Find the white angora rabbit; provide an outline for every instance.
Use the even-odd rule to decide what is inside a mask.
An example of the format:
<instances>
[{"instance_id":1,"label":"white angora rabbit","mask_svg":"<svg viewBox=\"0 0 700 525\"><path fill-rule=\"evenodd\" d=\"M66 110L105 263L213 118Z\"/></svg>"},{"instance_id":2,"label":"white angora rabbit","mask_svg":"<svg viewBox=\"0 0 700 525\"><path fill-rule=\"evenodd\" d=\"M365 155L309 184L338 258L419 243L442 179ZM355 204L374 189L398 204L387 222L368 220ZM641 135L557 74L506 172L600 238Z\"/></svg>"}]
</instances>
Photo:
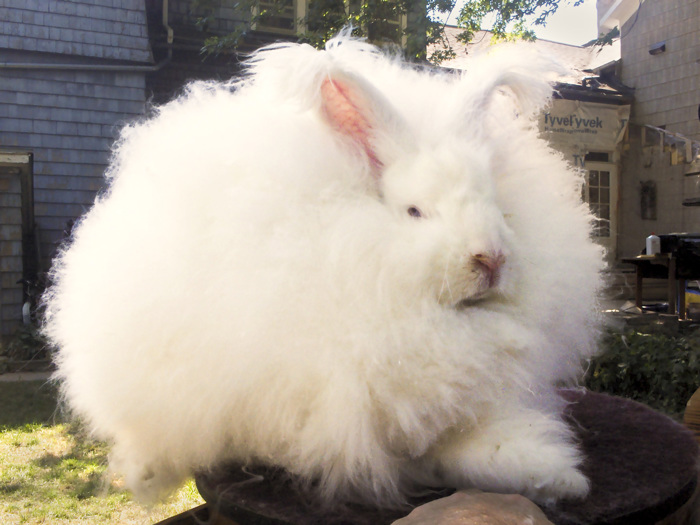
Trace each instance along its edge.
<instances>
[{"instance_id":1,"label":"white angora rabbit","mask_svg":"<svg viewBox=\"0 0 700 525\"><path fill-rule=\"evenodd\" d=\"M572 430L563 422L555 386L577 380L597 338L596 292L600 289L601 251L589 238L591 218L580 197L580 177L539 137L533 118L550 97L549 62L514 48L475 59L465 74L440 73L408 66L364 43L341 35L320 52L306 45L275 45L254 55L245 79L234 83L194 83L182 97L158 109L153 117L124 129L108 171L109 189L75 228L72 241L57 260L47 301L46 330L57 347L57 372L67 403L97 436L112 442L111 466L138 495L161 496L191 473L231 460L244 464L283 467L302 483L314 486L325 502L361 501L380 506L400 505L411 491L422 486L468 487L521 493L540 502L587 495L588 485Z\"/></svg>"}]
</instances>

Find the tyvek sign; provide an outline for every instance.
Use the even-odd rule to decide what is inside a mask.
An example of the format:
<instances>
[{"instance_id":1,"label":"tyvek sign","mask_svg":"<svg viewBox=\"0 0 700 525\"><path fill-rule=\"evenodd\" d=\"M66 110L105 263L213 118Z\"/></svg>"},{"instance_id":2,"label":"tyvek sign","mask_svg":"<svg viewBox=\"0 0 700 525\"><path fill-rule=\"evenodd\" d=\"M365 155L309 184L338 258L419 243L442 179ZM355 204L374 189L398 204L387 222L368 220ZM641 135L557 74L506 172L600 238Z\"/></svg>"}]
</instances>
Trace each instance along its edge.
<instances>
[{"instance_id":1,"label":"tyvek sign","mask_svg":"<svg viewBox=\"0 0 700 525\"><path fill-rule=\"evenodd\" d=\"M551 104L541 115L539 121L540 129L550 141L562 145L583 147L588 150L610 151L622 140L629 120L630 106L618 106L560 99L554 99Z\"/></svg>"},{"instance_id":2,"label":"tyvek sign","mask_svg":"<svg viewBox=\"0 0 700 525\"><path fill-rule=\"evenodd\" d=\"M545 113L544 118L544 125L555 129L558 126L562 126L572 128L579 130L588 128L593 129L603 129L603 122L597 115L595 118L589 119L580 118L574 114L564 117L557 116L550 113Z\"/></svg>"}]
</instances>

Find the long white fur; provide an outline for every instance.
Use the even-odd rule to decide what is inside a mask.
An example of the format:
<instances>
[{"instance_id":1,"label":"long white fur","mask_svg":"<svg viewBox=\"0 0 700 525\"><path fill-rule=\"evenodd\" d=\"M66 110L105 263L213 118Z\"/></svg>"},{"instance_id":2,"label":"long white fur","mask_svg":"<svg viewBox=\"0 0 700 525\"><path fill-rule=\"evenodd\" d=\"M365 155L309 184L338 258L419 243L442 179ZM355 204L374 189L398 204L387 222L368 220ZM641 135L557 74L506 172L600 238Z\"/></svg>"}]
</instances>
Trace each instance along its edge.
<instances>
[{"instance_id":1,"label":"long white fur","mask_svg":"<svg viewBox=\"0 0 700 525\"><path fill-rule=\"evenodd\" d=\"M595 346L602 252L589 238L590 216L580 200L580 177L539 137L531 118L551 94L548 62L516 47L474 60L473 69L460 76L417 71L363 43L341 35L320 52L303 45L276 46L256 54L246 79L232 84L196 83L153 117L125 128L108 172L110 187L76 228L72 242L56 261L47 302L46 330L58 348L56 374L68 403L97 436L112 442L111 466L137 494L149 499L164 494L194 470L212 467L226 460L285 467L302 481L315 482L328 503L355 500L397 506L416 485L439 484L521 492L539 501L587 494L587 480L577 471L581 460L570 431L562 422L554 385L575 381ZM352 135L323 115L322 84L330 78L357 94L380 165L376 168ZM484 285L470 258L481 251L498 251L506 257L497 285L481 298ZM425 217L408 217L406 206L419 206Z\"/></svg>"}]
</instances>

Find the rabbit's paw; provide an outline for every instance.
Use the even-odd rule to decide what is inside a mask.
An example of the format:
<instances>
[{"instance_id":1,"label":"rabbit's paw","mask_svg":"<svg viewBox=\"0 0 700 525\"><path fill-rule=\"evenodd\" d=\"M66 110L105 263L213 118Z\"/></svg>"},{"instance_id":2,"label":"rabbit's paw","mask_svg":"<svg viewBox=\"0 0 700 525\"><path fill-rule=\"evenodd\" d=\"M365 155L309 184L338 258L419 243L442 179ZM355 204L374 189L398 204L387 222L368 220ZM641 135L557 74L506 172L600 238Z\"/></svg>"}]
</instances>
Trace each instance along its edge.
<instances>
[{"instance_id":1,"label":"rabbit's paw","mask_svg":"<svg viewBox=\"0 0 700 525\"><path fill-rule=\"evenodd\" d=\"M579 469L573 466L570 466L559 469L554 468L549 472L541 471L541 472L530 474L531 483L519 492L534 501L546 505L554 503L558 500L571 498L576 499L582 499L586 497L590 488L590 484L587 477L583 475Z\"/></svg>"},{"instance_id":2,"label":"rabbit's paw","mask_svg":"<svg viewBox=\"0 0 700 525\"><path fill-rule=\"evenodd\" d=\"M580 453L571 442L571 433L563 422L553 417L531 410L527 410L517 415L490 421L474 430L455 433L445 439L420 466L423 471L415 476L425 482L458 488L476 487L483 490L496 492L519 493L539 503L550 504L560 499L585 497L589 490L589 481L579 470L581 459Z\"/></svg>"}]
</instances>

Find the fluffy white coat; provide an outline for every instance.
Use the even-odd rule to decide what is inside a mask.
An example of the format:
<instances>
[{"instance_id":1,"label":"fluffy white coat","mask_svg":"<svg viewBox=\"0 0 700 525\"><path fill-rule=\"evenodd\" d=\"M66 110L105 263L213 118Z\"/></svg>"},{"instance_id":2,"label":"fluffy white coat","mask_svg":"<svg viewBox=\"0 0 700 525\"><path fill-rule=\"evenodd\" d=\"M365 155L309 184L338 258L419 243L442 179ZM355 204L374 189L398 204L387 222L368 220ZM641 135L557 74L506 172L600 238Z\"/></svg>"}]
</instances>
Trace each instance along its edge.
<instances>
[{"instance_id":1,"label":"fluffy white coat","mask_svg":"<svg viewBox=\"0 0 700 525\"><path fill-rule=\"evenodd\" d=\"M279 45L256 54L245 79L231 84L197 83L151 118L125 128L108 171L109 189L76 227L72 241L56 261L53 286L47 294L47 332L57 346L57 373L67 402L97 436L113 443L111 466L143 497L159 496L192 472L226 461L281 466L317 488L328 503L357 500L379 505L398 505L416 486L437 485L522 493L541 502L586 495L589 483L579 470L581 460L553 386L576 380L595 345L602 252L589 238L590 216L580 197L580 177L538 135L532 118L552 94L547 61L514 48L475 59L467 74L441 74L412 68L360 42L339 36L322 52L303 45Z\"/></svg>"}]
</instances>

